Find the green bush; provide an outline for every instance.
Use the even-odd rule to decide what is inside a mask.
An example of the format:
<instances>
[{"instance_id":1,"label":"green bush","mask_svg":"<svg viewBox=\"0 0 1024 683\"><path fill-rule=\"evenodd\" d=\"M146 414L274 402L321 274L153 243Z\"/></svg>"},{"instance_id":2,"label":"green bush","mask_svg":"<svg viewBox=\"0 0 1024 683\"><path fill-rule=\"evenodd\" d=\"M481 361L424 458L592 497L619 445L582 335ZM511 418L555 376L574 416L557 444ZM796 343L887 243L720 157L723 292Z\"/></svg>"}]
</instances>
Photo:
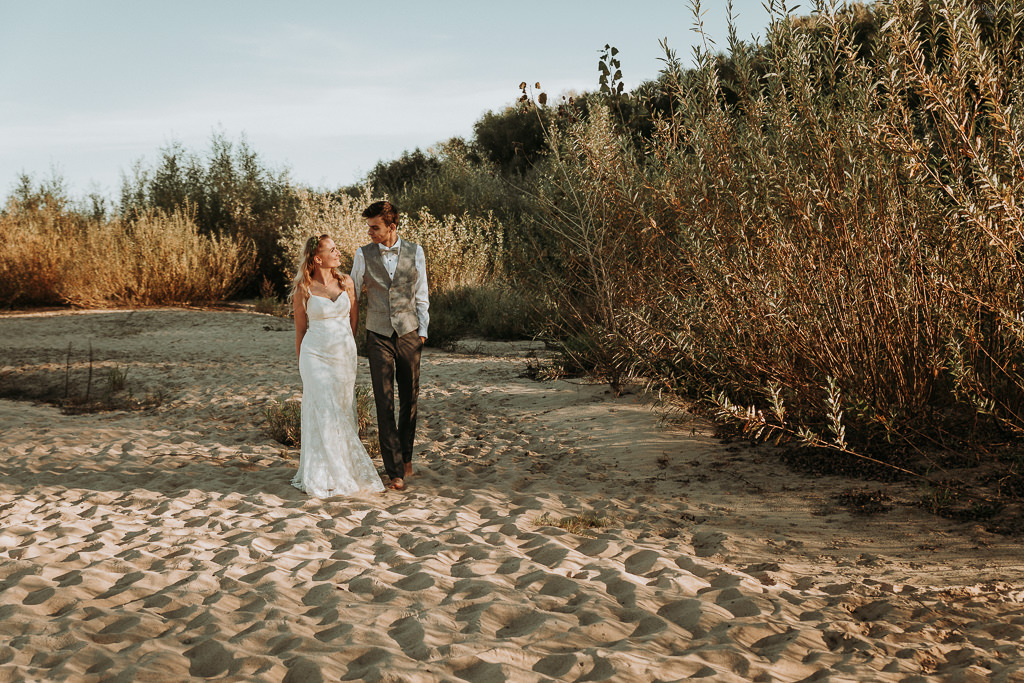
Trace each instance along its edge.
<instances>
[{"instance_id":1,"label":"green bush","mask_svg":"<svg viewBox=\"0 0 1024 683\"><path fill-rule=\"evenodd\" d=\"M532 338L538 334L542 321L538 302L535 296L512 288L492 285L479 286L465 286L431 294L430 315L431 319L428 345L449 349L456 341L468 337L508 340Z\"/></svg>"}]
</instances>

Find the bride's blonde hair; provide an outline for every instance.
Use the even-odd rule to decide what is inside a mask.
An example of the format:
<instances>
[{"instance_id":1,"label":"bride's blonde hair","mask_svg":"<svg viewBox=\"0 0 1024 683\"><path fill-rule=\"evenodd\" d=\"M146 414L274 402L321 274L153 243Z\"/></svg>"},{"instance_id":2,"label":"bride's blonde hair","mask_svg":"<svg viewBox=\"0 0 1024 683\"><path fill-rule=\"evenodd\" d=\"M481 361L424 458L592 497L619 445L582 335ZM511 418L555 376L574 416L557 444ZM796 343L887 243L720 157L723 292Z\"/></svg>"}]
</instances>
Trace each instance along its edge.
<instances>
[{"instance_id":1,"label":"bride's blonde hair","mask_svg":"<svg viewBox=\"0 0 1024 683\"><path fill-rule=\"evenodd\" d=\"M324 233L311 236L306 241L303 247L302 252L292 284L288 299L289 303L294 299L296 293L301 292L303 305L309 298L312 281L312 274L315 268L314 258L323 240L331 238L329 234ZM336 269L332 268L331 272L335 279L341 283L341 278Z\"/></svg>"}]
</instances>

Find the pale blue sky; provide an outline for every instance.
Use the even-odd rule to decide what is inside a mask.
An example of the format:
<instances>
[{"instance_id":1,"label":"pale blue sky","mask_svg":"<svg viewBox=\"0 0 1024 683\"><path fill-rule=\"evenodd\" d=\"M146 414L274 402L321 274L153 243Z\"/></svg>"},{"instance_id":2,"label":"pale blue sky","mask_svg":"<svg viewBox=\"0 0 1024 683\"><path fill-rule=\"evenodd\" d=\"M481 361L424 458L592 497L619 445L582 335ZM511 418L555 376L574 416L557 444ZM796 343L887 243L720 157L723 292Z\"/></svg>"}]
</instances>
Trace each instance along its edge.
<instances>
[{"instance_id":1,"label":"pale blue sky","mask_svg":"<svg viewBox=\"0 0 1024 683\"><path fill-rule=\"evenodd\" d=\"M685 0L523 0L491 3L486 0L387 1L261 0L0 0L0 198L8 195L22 170L41 180L57 169L76 197L93 190L116 198L122 176L138 158L154 164L160 148L174 139L203 154L215 130L237 141L243 134L269 167L287 168L299 184L333 189L357 181L379 161L456 136L471 137L473 123L486 111L500 109L516 100L520 81L539 82L550 95L596 89L599 52L606 42L618 47L627 89L658 75L661 37L688 63L697 37L690 3ZM740 37L763 36L769 17L760 0L734 0ZM703 2L705 30L723 51L727 43L725 2Z\"/></svg>"}]
</instances>

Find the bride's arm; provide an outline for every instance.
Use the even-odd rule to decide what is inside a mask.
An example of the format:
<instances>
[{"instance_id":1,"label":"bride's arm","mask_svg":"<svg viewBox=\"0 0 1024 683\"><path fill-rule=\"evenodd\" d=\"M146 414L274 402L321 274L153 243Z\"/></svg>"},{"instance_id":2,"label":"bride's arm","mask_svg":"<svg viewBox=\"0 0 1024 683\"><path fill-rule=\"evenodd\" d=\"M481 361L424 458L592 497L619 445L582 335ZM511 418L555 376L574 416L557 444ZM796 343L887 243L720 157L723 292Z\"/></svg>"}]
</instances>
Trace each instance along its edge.
<instances>
[{"instance_id":1,"label":"bride's arm","mask_svg":"<svg viewBox=\"0 0 1024 683\"><path fill-rule=\"evenodd\" d=\"M293 311L295 324L296 338L296 356L298 360L300 353L301 343L308 327L308 322L305 309L305 298L303 290L299 289L295 293L293 297Z\"/></svg>"},{"instance_id":2,"label":"bride's arm","mask_svg":"<svg viewBox=\"0 0 1024 683\"><path fill-rule=\"evenodd\" d=\"M358 324L358 300L355 293L355 288L353 279L349 276L344 276L343 286L348 296L350 303L350 321L353 337L355 337Z\"/></svg>"}]
</instances>

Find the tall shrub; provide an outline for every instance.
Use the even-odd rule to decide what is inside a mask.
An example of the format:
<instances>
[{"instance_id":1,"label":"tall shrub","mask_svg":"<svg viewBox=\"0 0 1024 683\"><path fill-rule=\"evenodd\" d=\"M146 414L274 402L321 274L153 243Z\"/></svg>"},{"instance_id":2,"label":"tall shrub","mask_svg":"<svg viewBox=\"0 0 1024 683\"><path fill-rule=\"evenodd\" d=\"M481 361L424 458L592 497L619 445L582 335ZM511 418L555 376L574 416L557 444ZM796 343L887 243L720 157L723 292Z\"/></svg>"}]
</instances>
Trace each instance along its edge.
<instances>
[{"instance_id":1,"label":"tall shrub","mask_svg":"<svg viewBox=\"0 0 1024 683\"><path fill-rule=\"evenodd\" d=\"M585 340L573 348L619 372L639 374L661 389L715 399L722 413L745 421L755 432L796 434L840 448L869 447L878 437L915 444L957 431L961 420L985 413L1007 428L1022 429L1022 316L1019 207L1024 187L1020 114L1023 10L1009 2L984 9L959 0L899 1L875 4L877 31L865 29L864 6L846 6L803 20L776 16L764 46L751 46L731 37L728 71L707 51L697 70L666 69L663 86L672 94L671 114L658 117L648 142L617 131L600 111L550 143L557 153L544 196L546 216L532 233L538 241L549 234L548 250L565 264L550 269L568 326Z\"/></svg>"}]
</instances>

